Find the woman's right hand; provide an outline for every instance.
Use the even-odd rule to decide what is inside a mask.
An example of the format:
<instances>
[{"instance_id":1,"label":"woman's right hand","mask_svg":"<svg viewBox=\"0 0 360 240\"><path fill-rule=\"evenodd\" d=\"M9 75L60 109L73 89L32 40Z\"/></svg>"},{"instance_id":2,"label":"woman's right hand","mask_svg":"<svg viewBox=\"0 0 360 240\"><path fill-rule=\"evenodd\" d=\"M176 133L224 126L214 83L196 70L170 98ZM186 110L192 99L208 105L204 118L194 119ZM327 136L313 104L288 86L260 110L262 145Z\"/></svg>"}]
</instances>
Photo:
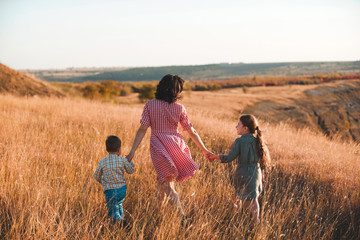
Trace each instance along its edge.
<instances>
[{"instance_id":1,"label":"woman's right hand","mask_svg":"<svg viewBox=\"0 0 360 240\"><path fill-rule=\"evenodd\" d=\"M126 157L130 163L135 154L135 152L145 135L148 127L144 126L145 125L140 125L140 126L136 134L133 145L130 152Z\"/></svg>"},{"instance_id":2,"label":"woman's right hand","mask_svg":"<svg viewBox=\"0 0 360 240\"><path fill-rule=\"evenodd\" d=\"M134 157L134 153L132 152L131 152L127 155L126 156L127 160L130 162L133 158Z\"/></svg>"}]
</instances>

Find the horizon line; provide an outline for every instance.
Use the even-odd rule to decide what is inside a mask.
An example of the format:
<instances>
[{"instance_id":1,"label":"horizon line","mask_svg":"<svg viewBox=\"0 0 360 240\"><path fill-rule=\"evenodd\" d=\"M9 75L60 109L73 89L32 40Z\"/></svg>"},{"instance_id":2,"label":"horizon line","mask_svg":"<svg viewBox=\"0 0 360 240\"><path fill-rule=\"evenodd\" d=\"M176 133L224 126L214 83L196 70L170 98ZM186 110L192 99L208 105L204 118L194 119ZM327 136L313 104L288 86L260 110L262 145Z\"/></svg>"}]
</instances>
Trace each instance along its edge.
<instances>
[{"instance_id":1,"label":"horizon line","mask_svg":"<svg viewBox=\"0 0 360 240\"><path fill-rule=\"evenodd\" d=\"M189 66L197 66L218 65L222 65L243 64L270 64L275 63L273 64L284 63L326 63L347 62L360 62L360 58L359 60L349 60L333 61L329 60L317 61L285 61L263 62L219 62L215 63L197 64L185 64L163 65L154 65L132 66L94 66L88 67L84 66L78 67L70 66L72 67L54 68L21 68L15 70L22 71L30 71L51 70L61 70L82 69L105 69L122 68L126 69L141 68L149 68L168 67ZM1 63L5 65L7 64Z\"/></svg>"}]
</instances>

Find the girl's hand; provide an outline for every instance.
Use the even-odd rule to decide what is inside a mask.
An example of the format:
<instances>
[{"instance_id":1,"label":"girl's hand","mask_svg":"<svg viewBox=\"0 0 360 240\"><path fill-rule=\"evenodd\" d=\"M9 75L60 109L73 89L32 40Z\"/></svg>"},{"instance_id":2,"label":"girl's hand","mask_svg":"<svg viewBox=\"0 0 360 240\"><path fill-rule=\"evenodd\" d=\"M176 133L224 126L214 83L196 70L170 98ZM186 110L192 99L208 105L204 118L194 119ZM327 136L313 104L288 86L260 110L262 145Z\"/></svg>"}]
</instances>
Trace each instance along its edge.
<instances>
[{"instance_id":1,"label":"girl's hand","mask_svg":"<svg viewBox=\"0 0 360 240\"><path fill-rule=\"evenodd\" d=\"M209 160L209 156L213 153L207 150L203 150L203 153L205 157Z\"/></svg>"},{"instance_id":2,"label":"girl's hand","mask_svg":"<svg viewBox=\"0 0 360 240\"><path fill-rule=\"evenodd\" d=\"M218 155L212 153L208 156L210 157L208 158L210 162L212 162L217 159L220 159Z\"/></svg>"}]
</instances>

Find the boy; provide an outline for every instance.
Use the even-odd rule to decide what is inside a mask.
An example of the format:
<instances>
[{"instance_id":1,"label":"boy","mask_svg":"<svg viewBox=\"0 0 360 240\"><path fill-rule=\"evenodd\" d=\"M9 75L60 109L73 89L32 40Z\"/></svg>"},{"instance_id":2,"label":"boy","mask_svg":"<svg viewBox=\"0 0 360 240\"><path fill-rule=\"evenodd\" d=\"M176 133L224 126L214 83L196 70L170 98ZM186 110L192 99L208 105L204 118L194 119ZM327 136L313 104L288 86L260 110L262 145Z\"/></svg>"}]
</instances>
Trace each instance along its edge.
<instances>
[{"instance_id":1,"label":"boy","mask_svg":"<svg viewBox=\"0 0 360 240\"><path fill-rule=\"evenodd\" d=\"M100 161L94 174L94 178L103 185L103 190L104 192L108 210L110 217L115 221L113 222L125 223L123 215L123 208L122 204L124 200L126 193L127 186L126 185L125 175L125 171L131 175L134 171L134 163L129 161L125 158L120 156L121 152L121 140L116 136L108 136L106 140L106 149L109 155Z\"/></svg>"}]
</instances>

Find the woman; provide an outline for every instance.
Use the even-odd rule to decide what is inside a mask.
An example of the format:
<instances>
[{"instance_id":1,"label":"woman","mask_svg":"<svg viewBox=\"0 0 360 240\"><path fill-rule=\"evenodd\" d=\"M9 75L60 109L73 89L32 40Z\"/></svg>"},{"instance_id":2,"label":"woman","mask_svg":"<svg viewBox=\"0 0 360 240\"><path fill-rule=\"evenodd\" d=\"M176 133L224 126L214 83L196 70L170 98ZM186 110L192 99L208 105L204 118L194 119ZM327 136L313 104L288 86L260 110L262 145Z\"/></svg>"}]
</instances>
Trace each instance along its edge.
<instances>
[{"instance_id":1,"label":"woman","mask_svg":"<svg viewBox=\"0 0 360 240\"><path fill-rule=\"evenodd\" d=\"M165 194L169 197L171 202L176 205L181 214L185 217L178 195L174 187L174 181L183 181L193 176L199 166L192 160L190 151L183 137L178 131L178 122L182 126L183 130L187 132L190 137L203 152L206 157L212 153L207 150L199 136L191 124L184 106L176 102L179 98L179 95L183 89L184 80L178 76L168 74L162 78L157 87L156 94L156 99L151 100L146 103L142 115L141 124L136 134L132 148L127 157L129 161L133 158L136 150L146 133L148 127L151 127L150 147L150 151L153 164L157 173L158 189L158 199L160 204L164 200Z\"/></svg>"}]
</instances>

